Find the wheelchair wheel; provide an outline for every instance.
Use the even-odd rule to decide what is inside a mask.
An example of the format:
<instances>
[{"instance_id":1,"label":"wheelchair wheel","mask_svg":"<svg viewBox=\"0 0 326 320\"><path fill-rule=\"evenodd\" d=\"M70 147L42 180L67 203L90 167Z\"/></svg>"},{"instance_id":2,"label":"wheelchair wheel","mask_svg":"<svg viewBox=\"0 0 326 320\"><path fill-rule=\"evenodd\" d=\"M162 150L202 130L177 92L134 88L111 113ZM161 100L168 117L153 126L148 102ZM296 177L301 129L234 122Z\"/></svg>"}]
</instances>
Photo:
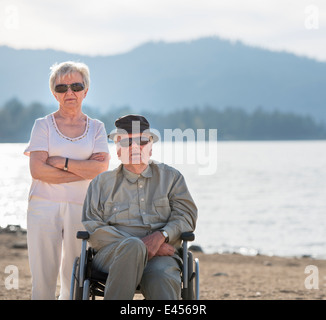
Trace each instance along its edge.
<instances>
[{"instance_id":1,"label":"wheelchair wheel","mask_svg":"<svg viewBox=\"0 0 326 320\"><path fill-rule=\"evenodd\" d=\"M81 260L77 256L74 262L71 280L70 296L70 300L82 300L83 294L83 286L81 286L79 285L80 281L79 276L79 261Z\"/></svg>"},{"instance_id":2,"label":"wheelchair wheel","mask_svg":"<svg viewBox=\"0 0 326 320\"><path fill-rule=\"evenodd\" d=\"M82 294L82 300L89 300L90 296L90 280L88 279L87 278L84 282L84 286Z\"/></svg>"},{"instance_id":3,"label":"wheelchair wheel","mask_svg":"<svg viewBox=\"0 0 326 320\"><path fill-rule=\"evenodd\" d=\"M196 280L195 285L195 300L199 300L199 293L200 289L199 278L199 260L197 257L195 260L195 275L196 273L195 280Z\"/></svg>"},{"instance_id":4,"label":"wheelchair wheel","mask_svg":"<svg viewBox=\"0 0 326 320\"><path fill-rule=\"evenodd\" d=\"M188 254L188 278L189 276L188 284L187 295L186 293L187 298L185 299L190 300L194 300L194 287L193 280L194 276L193 267L193 257L192 252L189 251Z\"/></svg>"}]
</instances>

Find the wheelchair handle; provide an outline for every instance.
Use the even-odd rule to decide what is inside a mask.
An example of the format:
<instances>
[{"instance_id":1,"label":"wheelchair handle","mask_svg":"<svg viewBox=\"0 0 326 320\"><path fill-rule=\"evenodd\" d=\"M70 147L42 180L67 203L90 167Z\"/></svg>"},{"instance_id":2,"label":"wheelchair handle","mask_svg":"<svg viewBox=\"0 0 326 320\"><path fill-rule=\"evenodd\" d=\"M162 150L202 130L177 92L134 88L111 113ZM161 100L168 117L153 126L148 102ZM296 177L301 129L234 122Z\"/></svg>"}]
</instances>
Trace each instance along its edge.
<instances>
[{"instance_id":1,"label":"wheelchair handle","mask_svg":"<svg viewBox=\"0 0 326 320\"><path fill-rule=\"evenodd\" d=\"M186 241L194 241L195 237L195 234L192 232L183 232L181 235L181 240Z\"/></svg>"},{"instance_id":2,"label":"wheelchair handle","mask_svg":"<svg viewBox=\"0 0 326 320\"><path fill-rule=\"evenodd\" d=\"M88 240L90 235L89 235L88 231L78 231L77 234L77 239Z\"/></svg>"}]
</instances>

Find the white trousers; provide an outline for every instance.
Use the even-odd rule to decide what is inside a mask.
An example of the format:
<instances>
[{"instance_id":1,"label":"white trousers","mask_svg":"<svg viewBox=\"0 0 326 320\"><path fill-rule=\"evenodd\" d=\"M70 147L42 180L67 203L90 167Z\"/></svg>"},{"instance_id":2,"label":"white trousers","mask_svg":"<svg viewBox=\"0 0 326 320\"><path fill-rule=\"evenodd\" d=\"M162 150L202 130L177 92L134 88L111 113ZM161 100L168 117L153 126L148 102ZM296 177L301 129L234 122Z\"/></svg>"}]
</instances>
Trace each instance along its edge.
<instances>
[{"instance_id":1,"label":"white trousers","mask_svg":"<svg viewBox=\"0 0 326 320\"><path fill-rule=\"evenodd\" d=\"M29 261L32 277L32 299L43 300L55 299L56 288L59 271L60 269L60 278L61 286L59 299L64 300L69 299L70 283L73 264L75 257L80 255L81 249L81 240L76 239L76 233L80 230L85 230L81 222L82 205L64 202L55 202L37 197L32 197L29 201L27 217L27 237Z\"/></svg>"}]
</instances>

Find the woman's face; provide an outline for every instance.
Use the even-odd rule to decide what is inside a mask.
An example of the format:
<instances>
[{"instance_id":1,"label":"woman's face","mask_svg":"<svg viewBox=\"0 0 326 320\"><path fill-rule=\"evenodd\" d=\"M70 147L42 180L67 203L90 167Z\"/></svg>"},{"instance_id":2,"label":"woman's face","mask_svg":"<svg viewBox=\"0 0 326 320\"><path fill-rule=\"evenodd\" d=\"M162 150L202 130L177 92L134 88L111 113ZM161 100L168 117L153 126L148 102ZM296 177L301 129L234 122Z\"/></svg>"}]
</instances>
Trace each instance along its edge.
<instances>
[{"instance_id":1,"label":"woman's face","mask_svg":"<svg viewBox=\"0 0 326 320\"><path fill-rule=\"evenodd\" d=\"M67 108L71 108L75 109L77 108L81 108L82 102L85 97L86 97L88 89L77 92L72 91L70 87L69 87L67 92L63 93L52 92L54 96L59 103L60 107ZM82 75L78 72L73 72L73 73L57 78L56 81L55 85L62 84L64 84L83 83L83 79Z\"/></svg>"}]
</instances>

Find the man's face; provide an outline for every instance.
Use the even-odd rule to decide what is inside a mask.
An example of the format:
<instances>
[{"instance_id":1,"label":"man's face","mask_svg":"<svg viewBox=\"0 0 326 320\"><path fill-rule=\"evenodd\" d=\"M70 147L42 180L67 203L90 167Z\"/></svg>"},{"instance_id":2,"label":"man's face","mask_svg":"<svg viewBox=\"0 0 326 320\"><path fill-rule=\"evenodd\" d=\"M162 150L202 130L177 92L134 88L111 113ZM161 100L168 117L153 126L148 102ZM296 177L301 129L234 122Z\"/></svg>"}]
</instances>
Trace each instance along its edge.
<instances>
[{"instance_id":1,"label":"man's face","mask_svg":"<svg viewBox=\"0 0 326 320\"><path fill-rule=\"evenodd\" d=\"M123 164L145 164L147 165L149 161L152 154L152 143L153 145L152 138L147 134L142 134L139 133L135 134L124 134L117 137L117 145L116 143L117 150L117 154L119 158Z\"/></svg>"}]
</instances>

